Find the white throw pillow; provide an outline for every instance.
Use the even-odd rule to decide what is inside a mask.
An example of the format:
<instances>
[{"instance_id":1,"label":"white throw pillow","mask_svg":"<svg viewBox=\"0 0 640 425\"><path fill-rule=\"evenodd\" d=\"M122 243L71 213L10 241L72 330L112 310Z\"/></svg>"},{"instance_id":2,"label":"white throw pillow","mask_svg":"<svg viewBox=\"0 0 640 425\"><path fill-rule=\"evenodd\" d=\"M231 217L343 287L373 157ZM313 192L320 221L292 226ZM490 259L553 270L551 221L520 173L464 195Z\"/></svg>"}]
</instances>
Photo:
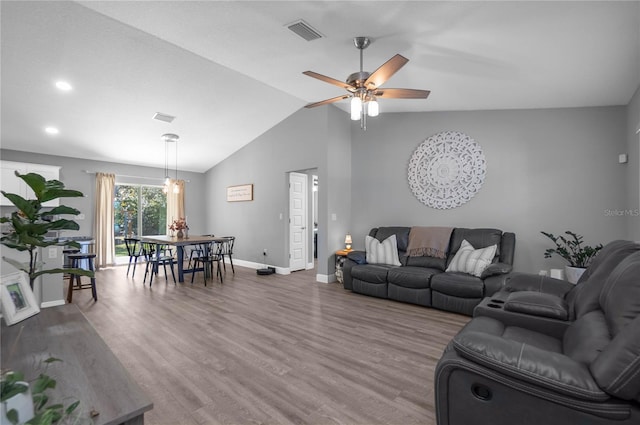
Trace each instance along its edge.
<instances>
[{"instance_id":1,"label":"white throw pillow","mask_svg":"<svg viewBox=\"0 0 640 425\"><path fill-rule=\"evenodd\" d=\"M471 274L478 277L481 277L482 273L491 263L495 255L497 249L497 245L493 245L485 248L475 249L468 241L463 240L459 249L451 262L445 272L461 272Z\"/></svg>"},{"instance_id":2,"label":"white throw pillow","mask_svg":"<svg viewBox=\"0 0 640 425\"><path fill-rule=\"evenodd\" d=\"M366 257L367 263L374 264L385 264L397 266L401 265L398 255L396 235L392 235L380 243L376 238L367 235L365 239Z\"/></svg>"}]
</instances>

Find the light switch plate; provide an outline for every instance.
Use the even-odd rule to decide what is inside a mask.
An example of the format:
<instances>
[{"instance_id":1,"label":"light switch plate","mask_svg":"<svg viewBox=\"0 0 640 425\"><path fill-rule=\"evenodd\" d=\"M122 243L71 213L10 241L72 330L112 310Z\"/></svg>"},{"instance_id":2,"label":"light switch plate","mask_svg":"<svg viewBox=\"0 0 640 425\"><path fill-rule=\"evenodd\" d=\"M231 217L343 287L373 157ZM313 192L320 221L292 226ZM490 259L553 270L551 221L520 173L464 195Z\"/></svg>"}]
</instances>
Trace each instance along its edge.
<instances>
[{"instance_id":1,"label":"light switch plate","mask_svg":"<svg viewBox=\"0 0 640 425\"><path fill-rule=\"evenodd\" d=\"M53 247L50 247L49 249L48 256L50 259L57 258L58 249Z\"/></svg>"}]
</instances>

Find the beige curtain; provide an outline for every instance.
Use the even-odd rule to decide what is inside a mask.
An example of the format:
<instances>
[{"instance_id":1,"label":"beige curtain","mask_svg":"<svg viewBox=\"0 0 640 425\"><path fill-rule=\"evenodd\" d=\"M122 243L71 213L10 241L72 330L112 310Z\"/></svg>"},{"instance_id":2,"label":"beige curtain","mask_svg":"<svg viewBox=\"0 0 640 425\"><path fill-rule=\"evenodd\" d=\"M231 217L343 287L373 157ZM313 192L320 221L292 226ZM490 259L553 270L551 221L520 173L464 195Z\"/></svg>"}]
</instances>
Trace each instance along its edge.
<instances>
[{"instance_id":1,"label":"beige curtain","mask_svg":"<svg viewBox=\"0 0 640 425\"><path fill-rule=\"evenodd\" d=\"M115 174L97 173L96 178L95 209L94 225L95 229L94 233L95 237L96 269L97 270L103 267L114 265L115 261L114 234L114 210L115 178Z\"/></svg>"},{"instance_id":2,"label":"beige curtain","mask_svg":"<svg viewBox=\"0 0 640 425\"><path fill-rule=\"evenodd\" d=\"M168 232L168 226L175 220L182 218L186 218L185 205L184 201L185 197L185 184L184 180L175 180L171 179L169 189L167 193L167 215L166 219L167 223L167 234ZM178 193L174 193L173 189L176 185L178 188Z\"/></svg>"}]
</instances>

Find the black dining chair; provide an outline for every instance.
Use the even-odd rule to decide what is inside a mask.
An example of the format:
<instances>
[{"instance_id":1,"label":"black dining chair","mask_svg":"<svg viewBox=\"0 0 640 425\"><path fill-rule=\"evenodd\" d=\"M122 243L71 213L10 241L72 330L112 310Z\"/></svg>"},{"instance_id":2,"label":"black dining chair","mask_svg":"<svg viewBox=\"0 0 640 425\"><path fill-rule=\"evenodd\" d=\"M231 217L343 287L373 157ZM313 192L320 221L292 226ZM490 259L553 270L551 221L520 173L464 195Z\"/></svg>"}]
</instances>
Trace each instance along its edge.
<instances>
[{"instance_id":1,"label":"black dining chair","mask_svg":"<svg viewBox=\"0 0 640 425\"><path fill-rule=\"evenodd\" d=\"M147 263L143 280L143 283L146 282L146 277L150 272L150 287L153 281L153 276L158 274L159 265L162 265L164 270L165 278L168 282L167 270L166 266L169 264L173 279L175 285L176 281L174 269L175 260L172 251L164 246L146 242L142 244L142 249L146 259ZM159 249L159 256L155 249Z\"/></svg>"},{"instance_id":2,"label":"black dining chair","mask_svg":"<svg viewBox=\"0 0 640 425\"><path fill-rule=\"evenodd\" d=\"M128 276L131 266L133 261L133 270L132 277L135 277L135 272L137 263L139 258L144 256L142 248L139 239L135 238L125 238L124 240L127 251L129 257L129 261L126 275Z\"/></svg>"},{"instance_id":3,"label":"black dining chair","mask_svg":"<svg viewBox=\"0 0 640 425\"><path fill-rule=\"evenodd\" d=\"M232 271L235 275L235 272L233 262L233 250L236 238L233 236L225 236L224 239L226 239L223 244L222 257L222 261L225 272L226 272L226 265L224 259L225 256L227 256L231 265Z\"/></svg>"},{"instance_id":4,"label":"black dining chair","mask_svg":"<svg viewBox=\"0 0 640 425\"><path fill-rule=\"evenodd\" d=\"M196 271L203 271L204 283L206 287L207 284L207 276L213 276L213 264L216 263L216 274L220 279L221 283L224 283L220 263L223 259L223 243L215 242L210 242L212 243L202 244L206 247L202 250L203 255L194 257L194 266L192 270L192 278L191 283L193 283ZM202 267L198 268L200 264Z\"/></svg>"}]
</instances>

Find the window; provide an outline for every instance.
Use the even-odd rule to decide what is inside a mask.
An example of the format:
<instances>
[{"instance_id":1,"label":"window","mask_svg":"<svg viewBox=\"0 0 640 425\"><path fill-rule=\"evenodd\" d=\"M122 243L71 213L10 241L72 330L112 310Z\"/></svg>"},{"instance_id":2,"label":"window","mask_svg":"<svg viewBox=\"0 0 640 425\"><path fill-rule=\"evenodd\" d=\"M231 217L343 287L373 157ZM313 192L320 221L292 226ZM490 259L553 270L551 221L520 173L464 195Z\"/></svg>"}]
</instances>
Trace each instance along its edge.
<instances>
[{"instance_id":1,"label":"window","mask_svg":"<svg viewBox=\"0 0 640 425\"><path fill-rule=\"evenodd\" d=\"M136 185L132 184L116 184L114 202L114 231L116 256L128 256L124 242L124 237L155 235L165 235L167 230L166 221L166 196L163 192L161 186Z\"/></svg>"}]
</instances>

